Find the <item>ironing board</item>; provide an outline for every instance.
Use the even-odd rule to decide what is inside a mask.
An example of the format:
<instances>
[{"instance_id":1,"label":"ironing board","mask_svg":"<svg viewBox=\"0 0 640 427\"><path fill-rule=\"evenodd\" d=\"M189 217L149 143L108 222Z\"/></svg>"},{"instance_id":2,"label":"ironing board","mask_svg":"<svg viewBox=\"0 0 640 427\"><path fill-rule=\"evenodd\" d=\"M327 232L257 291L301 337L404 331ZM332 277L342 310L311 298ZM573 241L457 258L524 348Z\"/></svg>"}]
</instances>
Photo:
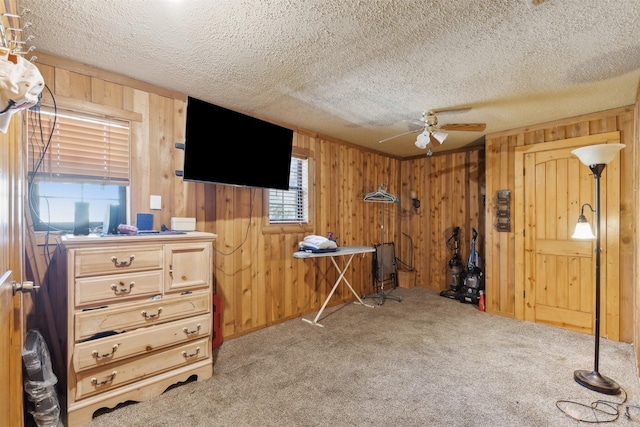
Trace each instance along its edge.
<instances>
[{"instance_id":1,"label":"ironing board","mask_svg":"<svg viewBox=\"0 0 640 427\"><path fill-rule=\"evenodd\" d=\"M322 327L325 326L317 322L336 289L341 281L344 281L358 301L357 302L367 307L374 308L375 306L364 303L359 296L354 290L345 276L345 274L353 258L357 254L363 254L376 251L373 247L363 246L350 246L346 247L339 247L335 252L327 252L317 253L302 251L298 251L293 254L294 258L300 259L324 257L330 257L331 261L338 272L339 276L316 316L313 320L302 318L302 320L316 326ZM342 270L336 261L336 257L347 256L348 259Z\"/></svg>"}]
</instances>

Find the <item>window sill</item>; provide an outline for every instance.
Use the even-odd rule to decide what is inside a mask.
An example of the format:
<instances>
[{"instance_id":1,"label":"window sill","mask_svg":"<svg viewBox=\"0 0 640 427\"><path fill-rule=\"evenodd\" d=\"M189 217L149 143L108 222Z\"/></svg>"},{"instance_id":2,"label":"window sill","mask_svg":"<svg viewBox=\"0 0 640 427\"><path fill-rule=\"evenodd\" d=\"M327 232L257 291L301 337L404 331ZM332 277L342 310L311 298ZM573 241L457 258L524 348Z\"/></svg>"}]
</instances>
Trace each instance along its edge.
<instances>
[{"instance_id":1,"label":"window sill","mask_svg":"<svg viewBox=\"0 0 640 427\"><path fill-rule=\"evenodd\" d=\"M267 221L264 225L262 229L262 234L278 234L276 233L284 234L309 233L313 231L313 225L309 224L271 224Z\"/></svg>"}]
</instances>

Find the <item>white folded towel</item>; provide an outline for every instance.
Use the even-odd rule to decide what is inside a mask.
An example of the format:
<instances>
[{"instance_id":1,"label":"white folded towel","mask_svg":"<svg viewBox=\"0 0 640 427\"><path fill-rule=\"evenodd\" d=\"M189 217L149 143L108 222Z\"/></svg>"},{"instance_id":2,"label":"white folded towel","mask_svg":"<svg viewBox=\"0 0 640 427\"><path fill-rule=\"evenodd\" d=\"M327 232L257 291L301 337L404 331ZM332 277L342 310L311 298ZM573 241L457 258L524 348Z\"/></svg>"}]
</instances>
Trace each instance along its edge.
<instances>
[{"instance_id":1,"label":"white folded towel","mask_svg":"<svg viewBox=\"0 0 640 427\"><path fill-rule=\"evenodd\" d=\"M299 243L299 248L307 248L316 250L325 249L333 249L337 248L336 242L325 237L317 235L309 235L304 238L304 240Z\"/></svg>"}]
</instances>

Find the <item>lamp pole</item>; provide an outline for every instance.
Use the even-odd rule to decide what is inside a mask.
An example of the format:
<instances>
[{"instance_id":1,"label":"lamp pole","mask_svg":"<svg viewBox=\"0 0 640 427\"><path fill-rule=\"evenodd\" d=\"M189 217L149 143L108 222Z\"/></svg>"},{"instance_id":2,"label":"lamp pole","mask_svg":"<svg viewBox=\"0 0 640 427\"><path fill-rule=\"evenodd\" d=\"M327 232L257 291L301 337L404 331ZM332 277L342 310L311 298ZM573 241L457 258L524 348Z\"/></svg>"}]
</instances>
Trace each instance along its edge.
<instances>
[{"instance_id":1,"label":"lamp pole","mask_svg":"<svg viewBox=\"0 0 640 427\"><path fill-rule=\"evenodd\" d=\"M595 259L595 343L594 366L594 372L599 373L599 353L600 331L600 309L601 289L600 276L601 254L600 212L600 180L601 172L605 169L605 164L599 164L597 165L590 165L590 168L593 173L595 181L595 202L596 206L595 211L595 230L596 236Z\"/></svg>"},{"instance_id":2,"label":"lamp pole","mask_svg":"<svg viewBox=\"0 0 640 427\"><path fill-rule=\"evenodd\" d=\"M612 395L618 394L620 390L619 385L613 380L599 373L599 353L600 331L600 257L601 253L600 240L600 176L606 165L604 164L591 164L589 167L593 173L595 180L595 234L596 238L595 253L595 334L594 367L593 371L583 370L578 370L574 371L574 377L575 381L587 388L599 392Z\"/></svg>"},{"instance_id":3,"label":"lamp pole","mask_svg":"<svg viewBox=\"0 0 640 427\"><path fill-rule=\"evenodd\" d=\"M620 143L604 143L575 149L571 153L577 156L582 163L590 168L595 179L595 218L596 222L595 231L596 241L595 258L596 265L595 270L595 342L594 367L593 371L585 370L574 370L574 380L588 389L607 394L614 395L620 393L620 387L615 381L599 373L600 314L600 259L601 253L600 240L600 180L601 174L607 164L613 160L619 151L626 146Z\"/></svg>"}]
</instances>

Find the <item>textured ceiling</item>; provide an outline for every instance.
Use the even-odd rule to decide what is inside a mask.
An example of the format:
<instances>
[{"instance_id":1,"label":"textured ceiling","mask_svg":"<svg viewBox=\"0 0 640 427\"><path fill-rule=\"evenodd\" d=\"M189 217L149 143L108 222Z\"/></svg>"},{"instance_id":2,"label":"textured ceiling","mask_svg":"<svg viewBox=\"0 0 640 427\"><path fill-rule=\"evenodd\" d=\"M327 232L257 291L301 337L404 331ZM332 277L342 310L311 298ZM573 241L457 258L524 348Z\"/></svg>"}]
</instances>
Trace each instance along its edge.
<instances>
[{"instance_id":1,"label":"textured ceiling","mask_svg":"<svg viewBox=\"0 0 640 427\"><path fill-rule=\"evenodd\" d=\"M485 132L451 132L442 146L433 148L434 153L482 142L484 134L634 104L640 76L640 0L420 0L54 0L20 0L20 6L31 10L27 17L37 50L66 58L180 92L236 111L310 130L396 156L425 155L414 143L417 133L379 143L381 139L412 130L424 110L467 107L471 109L438 114L440 124L486 122Z\"/></svg>"}]
</instances>

